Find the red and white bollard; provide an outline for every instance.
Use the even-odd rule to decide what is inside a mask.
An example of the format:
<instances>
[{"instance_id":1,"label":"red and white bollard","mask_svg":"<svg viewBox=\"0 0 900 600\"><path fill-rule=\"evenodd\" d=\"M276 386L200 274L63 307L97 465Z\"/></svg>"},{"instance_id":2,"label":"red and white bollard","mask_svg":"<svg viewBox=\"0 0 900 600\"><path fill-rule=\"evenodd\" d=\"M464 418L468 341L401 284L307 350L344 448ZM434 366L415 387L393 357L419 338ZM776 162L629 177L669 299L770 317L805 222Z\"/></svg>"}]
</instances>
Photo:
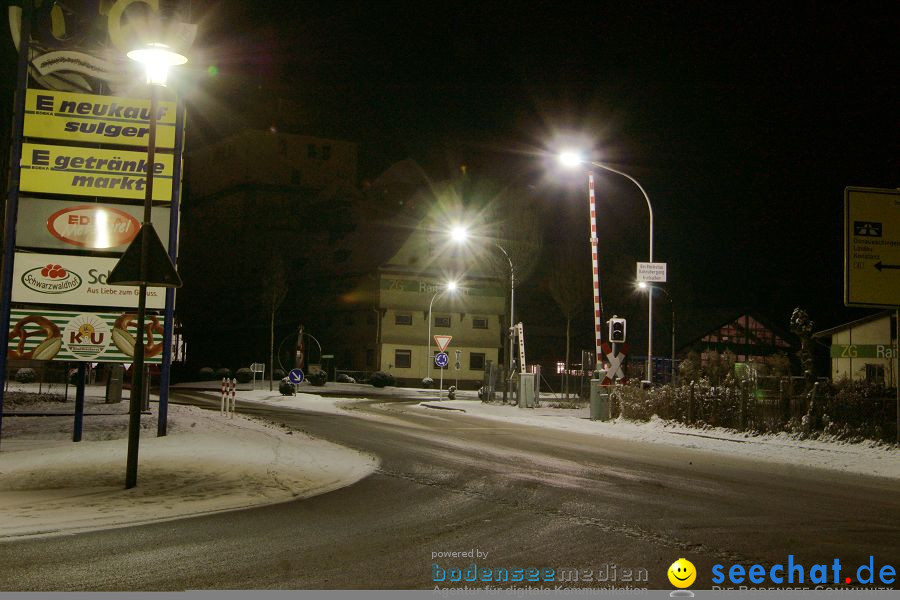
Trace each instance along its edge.
<instances>
[{"instance_id":1,"label":"red and white bollard","mask_svg":"<svg viewBox=\"0 0 900 600\"><path fill-rule=\"evenodd\" d=\"M233 379L223 378L221 386L221 397L220 414L224 416L227 415L231 418L233 418L235 409L236 399L236 386L237 380Z\"/></svg>"}]
</instances>

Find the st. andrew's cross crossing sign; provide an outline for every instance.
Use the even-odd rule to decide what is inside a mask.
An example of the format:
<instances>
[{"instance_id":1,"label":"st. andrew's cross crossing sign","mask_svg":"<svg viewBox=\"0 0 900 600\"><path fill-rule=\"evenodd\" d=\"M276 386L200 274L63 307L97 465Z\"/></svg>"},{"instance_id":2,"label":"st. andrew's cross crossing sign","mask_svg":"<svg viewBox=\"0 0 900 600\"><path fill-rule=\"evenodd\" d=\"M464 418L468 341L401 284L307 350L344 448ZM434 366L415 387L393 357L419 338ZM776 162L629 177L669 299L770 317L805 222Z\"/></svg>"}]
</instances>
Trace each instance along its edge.
<instances>
[{"instance_id":1,"label":"st. andrew's cross crossing sign","mask_svg":"<svg viewBox=\"0 0 900 600\"><path fill-rule=\"evenodd\" d=\"M626 378L622 364L630 349L629 344L623 343L617 347L618 352L614 354L612 348L608 342L602 342L601 348L609 363L609 368L606 376L600 384L606 386L610 385L618 378L621 383L626 383Z\"/></svg>"}]
</instances>

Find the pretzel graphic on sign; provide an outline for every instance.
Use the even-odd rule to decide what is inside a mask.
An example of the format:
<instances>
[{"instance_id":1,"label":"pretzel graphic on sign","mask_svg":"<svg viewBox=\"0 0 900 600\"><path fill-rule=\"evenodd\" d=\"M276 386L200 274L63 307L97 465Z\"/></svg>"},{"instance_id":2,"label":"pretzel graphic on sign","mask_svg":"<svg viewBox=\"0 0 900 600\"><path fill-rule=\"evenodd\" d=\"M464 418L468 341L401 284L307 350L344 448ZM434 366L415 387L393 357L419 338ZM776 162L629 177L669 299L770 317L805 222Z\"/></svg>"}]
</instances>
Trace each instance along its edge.
<instances>
[{"instance_id":1,"label":"pretzel graphic on sign","mask_svg":"<svg viewBox=\"0 0 900 600\"><path fill-rule=\"evenodd\" d=\"M128 331L129 328L136 327L137 315L133 313L124 313L115 321L112 336L115 345L124 355L134 357L136 339L134 335ZM161 353L163 345L162 341L163 327L156 315L148 315L149 321L145 323L145 345L144 352L145 358L153 357ZM154 342L154 334L160 334L159 342Z\"/></svg>"},{"instance_id":2,"label":"pretzel graphic on sign","mask_svg":"<svg viewBox=\"0 0 900 600\"><path fill-rule=\"evenodd\" d=\"M8 358L21 359L49 360L56 356L62 345L62 338L59 328L47 318L37 315L29 315L18 321L9 332L8 337L9 341L17 340L16 349L8 349ZM37 336L43 336L42 341L30 351L24 350L28 339ZM29 331L29 325L38 327Z\"/></svg>"}]
</instances>

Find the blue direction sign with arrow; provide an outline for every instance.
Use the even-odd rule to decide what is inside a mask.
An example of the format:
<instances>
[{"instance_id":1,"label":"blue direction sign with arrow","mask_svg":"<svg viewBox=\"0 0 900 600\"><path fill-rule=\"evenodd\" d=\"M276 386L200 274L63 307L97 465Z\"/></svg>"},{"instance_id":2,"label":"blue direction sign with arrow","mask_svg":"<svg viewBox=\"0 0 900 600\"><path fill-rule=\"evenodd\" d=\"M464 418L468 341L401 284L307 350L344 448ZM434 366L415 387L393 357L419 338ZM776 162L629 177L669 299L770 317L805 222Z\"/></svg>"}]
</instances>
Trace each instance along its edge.
<instances>
[{"instance_id":1,"label":"blue direction sign with arrow","mask_svg":"<svg viewBox=\"0 0 900 600\"><path fill-rule=\"evenodd\" d=\"M445 368L449 363L449 358L448 354L444 352L440 352L435 355L434 360L435 365L440 368Z\"/></svg>"},{"instance_id":2,"label":"blue direction sign with arrow","mask_svg":"<svg viewBox=\"0 0 900 600\"><path fill-rule=\"evenodd\" d=\"M298 384L302 383L304 379L304 375L302 369L296 368L291 370L288 377L290 382L294 384Z\"/></svg>"}]
</instances>

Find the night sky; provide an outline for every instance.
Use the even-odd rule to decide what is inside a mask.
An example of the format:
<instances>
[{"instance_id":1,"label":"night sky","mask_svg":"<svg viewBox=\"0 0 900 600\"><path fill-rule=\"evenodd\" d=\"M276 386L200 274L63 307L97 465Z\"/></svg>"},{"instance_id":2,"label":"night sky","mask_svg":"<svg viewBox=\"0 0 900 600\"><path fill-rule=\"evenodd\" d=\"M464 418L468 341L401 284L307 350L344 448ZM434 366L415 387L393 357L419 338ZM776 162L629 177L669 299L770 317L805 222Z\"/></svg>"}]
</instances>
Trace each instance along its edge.
<instances>
[{"instance_id":1,"label":"night sky","mask_svg":"<svg viewBox=\"0 0 900 600\"><path fill-rule=\"evenodd\" d=\"M752 307L785 327L792 307L805 306L820 329L866 313L842 307L842 200L845 185L894 188L900 185L898 162L898 12L896 3L736 3L476 2L220 2L192 1L193 20L201 27L187 71L191 115L188 151L246 124L261 125L250 116L279 96L295 103L300 132L359 142L360 180L371 179L395 161L412 157L437 181L454 175L464 163L469 173L531 187L546 203L548 247L568 236L587 242L586 178L552 169L550 155L576 139L591 149L591 155L637 177L649 193L656 217L655 260L669 263L669 290L679 311L688 314L699 307ZM634 260L647 260L647 209L636 187L619 176L598 174L601 276L608 291L633 273ZM14 55L8 37L4 47L4 116L10 108ZM613 294L607 300L613 310L629 303Z\"/></svg>"},{"instance_id":2,"label":"night sky","mask_svg":"<svg viewBox=\"0 0 900 600\"><path fill-rule=\"evenodd\" d=\"M412 157L437 179L451 175L459 164L468 164L470 172L499 175L535 186L548 203L567 204L547 237L587 236L585 179L547 170L546 154L560 148L560 140L580 139L591 145L595 157L634 175L649 192L656 218L656 259L670 263L670 289L679 305L751 306L786 324L791 308L802 304L823 327L857 314L842 306L842 200L844 186L898 187L897 5L893 3L738 5L731 3L668 5L621 3L402 3L340 2L242 3L214 11L195 1L194 12L202 33L196 70L215 64L219 76L205 83L226 104L247 89L269 90L298 102L308 132L360 141L361 176L373 177L395 160ZM647 260L647 210L637 188L619 176L599 176L598 185L601 251L607 276L633 268L613 265L615 261Z\"/></svg>"}]
</instances>

